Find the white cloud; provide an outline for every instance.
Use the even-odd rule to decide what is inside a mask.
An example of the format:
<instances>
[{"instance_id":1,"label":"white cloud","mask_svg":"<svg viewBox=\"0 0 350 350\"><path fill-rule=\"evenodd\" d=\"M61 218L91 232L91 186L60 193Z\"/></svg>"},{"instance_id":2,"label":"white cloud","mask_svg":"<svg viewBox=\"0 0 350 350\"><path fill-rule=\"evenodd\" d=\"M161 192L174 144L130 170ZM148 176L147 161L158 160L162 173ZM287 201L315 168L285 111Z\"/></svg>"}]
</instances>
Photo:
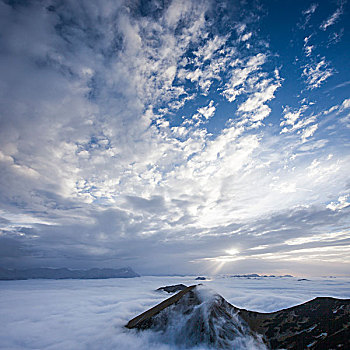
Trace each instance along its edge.
<instances>
[{"instance_id":1,"label":"white cloud","mask_svg":"<svg viewBox=\"0 0 350 350\"><path fill-rule=\"evenodd\" d=\"M349 109L350 107L350 99L345 99L342 103L340 107L340 110L341 112L345 110L345 109Z\"/></svg>"},{"instance_id":2,"label":"white cloud","mask_svg":"<svg viewBox=\"0 0 350 350\"><path fill-rule=\"evenodd\" d=\"M318 4L316 3L312 3L306 10L302 11L303 17L303 23L298 25L302 28L305 29L307 24L308 24L310 20L312 15L314 14L318 7Z\"/></svg>"},{"instance_id":3,"label":"white cloud","mask_svg":"<svg viewBox=\"0 0 350 350\"><path fill-rule=\"evenodd\" d=\"M318 125L316 124L314 124L310 126L303 130L301 137L303 143L306 142L309 137L313 136L317 129L318 129Z\"/></svg>"},{"instance_id":4,"label":"white cloud","mask_svg":"<svg viewBox=\"0 0 350 350\"><path fill-rule=\"evenodd\" d=\"M249 40L252 36L252 32L248 32L250 33L247 33L243 35L242 36L240 39L241 41L245 41Z\"/></svg>"},{"instance_id":5,"label":"white cloud","mask_svg":"<svg viewBox=\"0 0 350 350\"><path fill-rule=\"evenodd\" d=\"M222 72L226 71L228 63L232 60L232 56L235 54L235 49L231 47L226 47L225 44L228 40L227 36L216 36L212 39L208 39L202 46L199 46L198 50L194 52L195 59L190 61L186 61L187 64L193 64L193 67L181 68L178 73L178 78L183 81L188 80L197 84L199 87L203 95L207 95L211 86L215 80L220 81Z\"/></svg>"},{"instance_id":6,"label":"white cloud","mask_svg":"<svg viewBox=\"0 0 350 350\"><path fill-rule=\"evenodd\" d=\"M208 60L212 59L214 54L221 48L224 46L228 38L227 37L223 37L215 36L212 40L208 40L204 46L199 47L197 51L194 52L194 54L199 59L195 61L196 65L201 65Z\"/></svg>"},{"instance_id":7,"label":"white cloud","mask_svg":"<svg viewBox=\"0 0 350 350\"><path fill-rule=\"evenodd\" d=\"M208 119L207 120L211 118L215 113L216 107L214 106L214 102L215 101L211 100L208 106L204 107L198 109L198 112L206 118L204 119Z\"/></svg>"},{"instance_id":8,"label":"white cloud","mask_svg":"<svg viewBox=\"0 0 350 350\"><path fill-rule=\"evenodd\" d=\"M327 30L327 28L333 25L337 22L339 18L343 13L343 1L341 5L327 20L326 20L320 25L320 29L324 30L323 31Z\"/></svg>"},{"instance_id":9,"label":"white cloud","mask_svg":"<svg viewBox=\"0 0 350 350\"><path fill-rule=\"evenodd\" d=\"M345 208L349 206L350 206L350 203L347 201L349 197L349 195L344 195L339 197L337 202L331 202L331 203L327 205L327 209L328 208L334 211L336 210L340 210Z\"/></svg>"},{"instance_id":10,"label":"white cloud","mask_svg":"<svg viewBox=\"0 0 350 350\"><path fill-rule=\"evenodd\" d=\"M311 54L313 50L315 47L312 45L306 45L304 48L306 56L308 57L312 55Z\"/></svg>"},{"instance_id":11,"label":"white cloud","mask_svg":"<svg viewBox=\"0 0 350 350\"><path fill-rule=\"evenodd\" d=\"M281 85L282 81L276 68L273 74L273 77L269 78L267 73L260 70L262 70L261 66L266 62L267 56L259 52L259 54L249 57L245 60L236 60L232 62L233 69L229 81L225 84L225 88L222 93L230 103L231 102L235 101L238 96L243 95L248 96L245 101L240 103L237 110L242 119L242 123L248 125L253 128L258 128L263 120L270 114L271 110L266 103L275 98L275 92Z\"/></svg>"},{"instance_id":12,"label":"white cloud","mask_svg":"<svg viewBox=\"0 0 350 350\"><path fill-rule=\"evenodd\" d=\"M349 236L350 231L341 231L339 232L329 232L312 236L304 237L300 237L295 239L287 240L285 243L288 245L297 245L314 242L327 242L342 241L343 239L347 239Z\"/></svg>"},{"instance_id":13,"label":"white cloud","mask_svg":"<svg viewBox=\"0 0 350 350\"><path fill-rule=\"evenodd\" d=\"M271 84L271 80L265 80L260 83L261 85L258 90L261 90L256 92L243 103L239 106L238 110L244 112L251 112L260 108L264 103L269 101L275 97L274 94L278 87L280 87L280 83L278 82L274 84Z\"/></svg>"},{"instance_id":14,"label":"white cloud","mask_svg":"<svg viewBox=\"0 0 350 350\"><path fill-rule=\"evenodd\" d=\"M247 26L245 23L240 23L236 25L235 28L237 32L238 35L239 33L239 35L243 33L245 30Z\"/></svg>"},{"instance_id":15,"label":"white cloud","mask_svg":"<svg viewBox=\"0 0 350 350\"><path fill-rule=\"evenodd\" d=\"M279 183L277 186L273 184L271 184L271 188L272 188L281 192L282 193L293 193L297 191L296 184L297 183L290 182L288 183Z\"/></svg>"},{"instance_id":16,"label":"white cloud","mask_svg":"<svg viewBox=\"0 0 350 350\"><path fill-rule=\"evenodd\" d=\"M191 119L186 119L183 124L186 125L193 125L198 126L203 123L207 122L208 120L214 116L216 109L215 105L214 107L214 102L215 101L211 100L208 106L205 106L197 109L197 113L193 115Z\"/></svg>"},{"instance_id":17,"label":"white cloud","mask_svg":"<svg viewBox=\"0 0 350 350\"><path fill-rule=\"evenodd\" d=\"M320 139L313 142L310 141L306 144L302 144L299 148L300 151L304 151L305 152L314 150L322 148L326 146L329 141L325 139ZM328 158L331 159L331 158L332 157Z\"/></svg>"},{"instance_id":18,"label":"white cloud","mask_svg":"<svg viewBox=\"0 0 350 350\"><path fill-rule=\"evenodd\" d=\"M288 106L284 107L283 112L283 119L285 119L281 121L280 126L290 126L294 127L297 121L303 114L308 108L308 105L306 104L304 105L302 105L298 110L294 110L294 111ZM289 129L285 128L284 130L286 131Z\"/></svg>"},{"instance_id":19,"label":"white cloud","mask_svg":"<svg viewBox=\"0 0 350 350\"><path fill-rule=\"evenodd\" d=\"M348 111L350 107L350 99L344 99L342 103L333 106L326 110L322 112L323 115L327 117L332 118L336 116L340 116L341 117L337 119L344 125L346 125L346 127L350 127L350 115ZM329 127L334 129L335 125L336 124L334 124Z\"/></svg>"},{"instance_id":20,"label":"white cloud","mask_svg":"<svg viewBox=\"0 0 350 350\"><path fill-rule=\"evenodd\" d=\"M318 63L306 65L303 71L303 76L307 77L306 78L306 84L308 85L308 89L312 90L313 89L320 87L326 80L334 74L334 70L331 68L329 68L329 64L326 62L324 56Z\"/></svg>"},{"instance_id":21,"label":"white cloud","mask_svg":"<svg viewBox=\"0 0 350 350\"><path fill-rule=\"evenodd\" d=\"M329 47L331 45L336 44L341 41L342 38L344 34L344 28L341 28L338 33L336 32L330 33L328 39L328 43L327 47Z\"/></svg>"},{"instance_id":22,"label":"white cloud","mask_svg":"<svg viewBox=\"0 0 350 350\"><path fill-rule=\"evenodd\" d=\"M233 102L238 95L242 94L245 90L245 85L249 76L260 69L263 64L265 63L267 58L265 54L260 53L256 55L251 57L250 57L243 62L238 60L232 62L232 67L233 67L230 79L225 85L225 89L223 90L223 94L229 102ZM239 66L236 68L234 67Z\"/></svg>"},{"instance_id":23,"label":"white cloud","mask_svg":"<svg viewBox=\"0 0 350 350\"><path fill-rule=\"evenodd\" d=\"M303 15L306 15L313 14L316 10L318 6L319 5L314 3L312 4L311 4L309 8L303 11Z\"/></svg>"}]
</instances>

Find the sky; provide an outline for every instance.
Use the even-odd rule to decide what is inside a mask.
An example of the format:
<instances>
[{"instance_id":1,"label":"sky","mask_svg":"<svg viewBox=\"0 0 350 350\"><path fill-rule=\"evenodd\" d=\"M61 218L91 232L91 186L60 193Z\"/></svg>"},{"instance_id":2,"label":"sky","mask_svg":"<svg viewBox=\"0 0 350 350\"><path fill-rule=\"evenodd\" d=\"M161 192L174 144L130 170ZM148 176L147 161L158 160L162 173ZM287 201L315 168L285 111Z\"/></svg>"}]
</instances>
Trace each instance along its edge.
<instances>
[{"instance_id":1,"label":"sky","mask_svg":"<svg viewBox=\"0 0 350 350\"><path fill-rule=\"evenodd\" d=\"M0 3L0 266L10 268L39 267L61 267L78 268L130 266L140 274L173 274L266 273L304 275L347 275L350 261L350 30L350 3L346 1L254 0L163 0L39 1L6 0Z\"/></svg>"}]
</instances>

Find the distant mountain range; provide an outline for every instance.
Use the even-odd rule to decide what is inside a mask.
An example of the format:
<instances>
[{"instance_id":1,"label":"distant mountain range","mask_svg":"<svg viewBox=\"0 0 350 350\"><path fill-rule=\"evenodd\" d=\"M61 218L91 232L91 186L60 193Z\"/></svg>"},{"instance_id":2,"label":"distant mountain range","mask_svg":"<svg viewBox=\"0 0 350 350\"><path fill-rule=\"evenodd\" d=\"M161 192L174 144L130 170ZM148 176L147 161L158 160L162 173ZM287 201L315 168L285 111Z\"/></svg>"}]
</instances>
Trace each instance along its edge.
<instances>
[{"instance_id":1,"label":"distant mountain range","mask_svg":"<svg viewBox=\"0 0 350 350\"><path fill-rule=\"evenodd\" d=\"M140 275L135 272L129 267L117 269L107 268L94 268L87 270L76 270L65 268L34 268L21 270L15 269L6 269L0 268L0 280L16 280L39 279L97 279L120 278L127 278L140 277Z\"/></svg>"},{"instance_id":2,"label":"distant mountain range","mask_svg":"<svg viewBox=\"0 0 350 350\"><path fill-rule=\"evenodd\" d=\"M294 277L291 275L278 275L280 276L272 275L261 275L254 273L250 274L242 274L230 275L227 277L236 277L251 278L268 277Z\"/></svg>"}]
</instances>

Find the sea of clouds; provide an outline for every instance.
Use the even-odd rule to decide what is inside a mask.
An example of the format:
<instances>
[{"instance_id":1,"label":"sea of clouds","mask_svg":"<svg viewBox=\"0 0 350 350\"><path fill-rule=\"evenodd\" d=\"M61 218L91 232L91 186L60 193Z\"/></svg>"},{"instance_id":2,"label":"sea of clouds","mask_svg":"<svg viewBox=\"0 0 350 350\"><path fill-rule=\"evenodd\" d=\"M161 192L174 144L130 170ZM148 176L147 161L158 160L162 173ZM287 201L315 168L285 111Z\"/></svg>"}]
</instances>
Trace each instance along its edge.
<instances>
[{"instance_id":1,"label":"sea of clouds","mask_svg":"<svg viewBox=\"0 0 350 350\"><path fill-rule=\"evenodd\" d=\"M86 280L38 280L16 281L0 281L0 348L8 350L13 349L63 349L67 350L106 349L120 350L147 349L181 349L152 331L142 332L127 329L123 326L132 318L170 296L168 293L155 291L158 287L180 283L190 285L198 283L193 277L161 277L145 276L140 278L128 279ZM350 298L350 278L314 278L308 281L300 281L296 278L263 278L259 279L229 278L221 276L210 280L200 282L219 293L232 304L238 307L263 312L270 312L299 304L318 296L332 296L340 298ZM243 341L241 349L246 348ZM204 346L195 349L206 349Z\"/></svg>"}]
</instances>

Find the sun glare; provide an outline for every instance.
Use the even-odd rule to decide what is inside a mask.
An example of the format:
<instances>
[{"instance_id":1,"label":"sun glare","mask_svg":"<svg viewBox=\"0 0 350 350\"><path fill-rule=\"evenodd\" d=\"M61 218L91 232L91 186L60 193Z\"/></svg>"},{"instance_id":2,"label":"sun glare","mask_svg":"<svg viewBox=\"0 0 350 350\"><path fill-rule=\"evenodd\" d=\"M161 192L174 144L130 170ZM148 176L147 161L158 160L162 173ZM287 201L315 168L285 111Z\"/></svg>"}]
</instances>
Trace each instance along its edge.
<instances>
[{"instance_id":1,"label":"sun glare","mask_svg":"<svg viewBox=\"0 0 350 350\"><path fill-rule=\"evenodd\" d=\"M225 250L225 254L226 253L233 256L233 255L237 255L239 252L240 251L236 248L232 248L228 250Z\"/></svg>"}]
</instances>

